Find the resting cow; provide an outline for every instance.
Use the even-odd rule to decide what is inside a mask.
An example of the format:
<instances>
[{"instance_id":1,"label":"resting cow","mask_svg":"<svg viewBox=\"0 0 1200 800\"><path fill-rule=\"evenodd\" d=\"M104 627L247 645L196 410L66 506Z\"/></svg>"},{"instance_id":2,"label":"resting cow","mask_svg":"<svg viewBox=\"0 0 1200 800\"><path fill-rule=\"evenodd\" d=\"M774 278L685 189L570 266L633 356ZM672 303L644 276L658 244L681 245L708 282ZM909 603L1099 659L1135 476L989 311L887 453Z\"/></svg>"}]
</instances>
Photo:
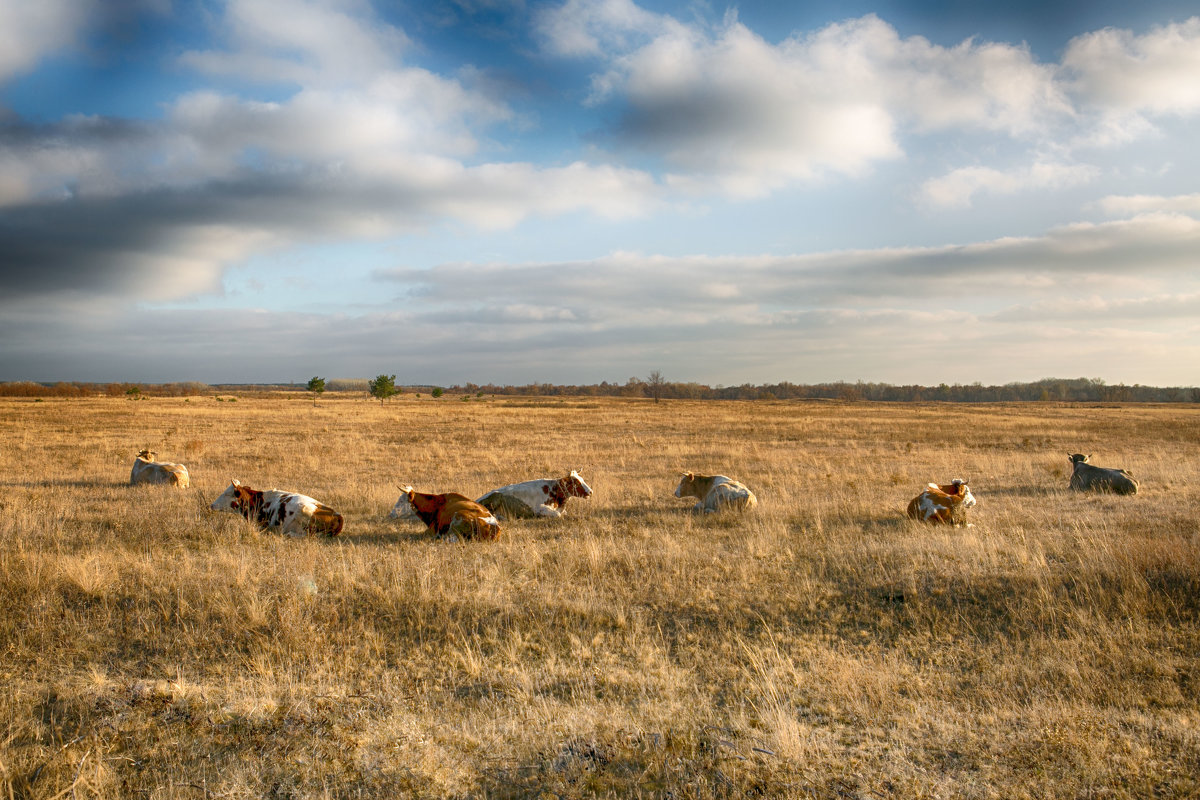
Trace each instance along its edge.
<instances>
[{"instance_id":1,"label":"resting cow","mask_svg":"<svg viewBox=\"0 0 1200 800\"><path fill-rule=\"evenodd\" d=\"M168 462L159 462L154 460L157 454L149 450L142 450L137 455L131 471L130 484L134 485L143 483L150 484L168 484L187 489L190 485L190 478L185 465Z\"/></svg>"},{"instance_id":2,"label":"resting cow","mask_svg":"<svg viewBox=\"0 0 1200 800\"><path fill-rule=\"evenodd\" d=\"M457 493L435 494L415 492L411 486L401 487L403 494L390 516L394 518L403 518L409 516L402 505L405 500L415 516L427 525L428 529L440 536L456 536L463 539L493 540L499 537L500 527L496 518L490 510L465 496Z\"/></svg>"},{"instance_id":3,"label":"resting cow","mask_svg":"<svg viewBox=\"0 0 1200 800\"><path fill-rule=\"evenodd\" d=\"M1129 472L1123 469L1113 469L1094 466L1088 463L1091 455L1069 454L1069 461L1073 466L1073 472L1069 484L1070 489L1078 491L1107 491L1119 494L1136 494L1140 485Z\"/></svg>"},{"instance_id":4,"label":"resting cow","mask_svg":"<svg viewBox=\"0 0 1200 800\"><path fill-rule=\"evenodd\" d=\"M311 533L322 533L329 536L337 536L343 529L343 517L331 508L306 495L274 489L263 491L256 490L235 480L211 505L211 509L233 511L264 528L279 527L282 532L290 536L301 536Z\"/></svg>"},{"instance_id":5,"label":"resting cow","mask_svg":"<svg viewBox=\"0 0 1200 800\"><path fill-rule=\"evenodd\" d=\"M479 498L477 502L490 510L501 519L507 519L561 516L567 500L571 497L588 498L593 492L576 471L572 471L568 476L556 479L531 480L502 487L491 491Z\"/></svg>"},{"instance_id":6,"label":"resting cow","mask_svg":"<svg viewBox=\"0 0 1200 800\"><path fill-rule=\"evenodd\" d=\"M676 498L693 497L700 499L693 507L693 511L711 513L727 509L738 510L748 510L757 506L757 499L750 489L741 483L723 475L706 476L689 472L684 474L675 492Z\"/></svg>"},{"instance_id":7,"label":"resting cow","mask_svg":"<svg viewBox=\"0 0 1200 800\"><path fill-rule=\"evenodd\" d=\"M951 524L955 526L966 523L966 511L975 505L976 501L969 488L967 480L955 479L951 484L941 485L929 483L924 491L910 502L907 509L907 515L913 519L929 523Z\"/></svg>"}]
</instances>

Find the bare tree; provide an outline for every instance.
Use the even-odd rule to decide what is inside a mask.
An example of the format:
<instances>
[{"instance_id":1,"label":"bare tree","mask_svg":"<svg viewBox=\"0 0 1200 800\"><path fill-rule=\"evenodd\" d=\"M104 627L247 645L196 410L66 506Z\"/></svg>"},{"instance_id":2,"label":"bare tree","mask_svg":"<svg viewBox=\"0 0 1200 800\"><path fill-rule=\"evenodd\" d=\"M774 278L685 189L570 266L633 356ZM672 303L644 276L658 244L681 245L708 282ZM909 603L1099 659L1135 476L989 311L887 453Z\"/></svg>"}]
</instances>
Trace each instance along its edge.
<instances>
[{"instance_id":1,"label":"bare tree","mask_svg":"<svg viewBox=\"0 0 1200 800\"><path fill-rule=\"evenodd\" d=\"M650 394L656 403L660 400L666 385L666 382L662 374L659 370L653 370L645 380Z\"/></svg>"}]
</instances>

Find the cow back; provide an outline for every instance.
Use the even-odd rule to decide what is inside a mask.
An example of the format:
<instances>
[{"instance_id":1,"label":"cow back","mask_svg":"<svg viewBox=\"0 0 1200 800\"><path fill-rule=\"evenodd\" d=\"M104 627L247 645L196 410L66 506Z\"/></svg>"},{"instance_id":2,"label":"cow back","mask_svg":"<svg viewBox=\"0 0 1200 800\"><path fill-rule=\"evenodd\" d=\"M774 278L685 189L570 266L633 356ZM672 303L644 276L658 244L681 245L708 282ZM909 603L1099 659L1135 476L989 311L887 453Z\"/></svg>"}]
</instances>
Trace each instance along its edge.
<instances>
[{"instance_id":1,"label":"cow back","mask_svg":"<svg viewBox=\"0 0 1200 800\"><path fill-rule=\"evenodd\" d=\"M506 519L527 519L537 517L536 512L525 500L501 490L493 490L476 501L493 513Z\"/></svg>"},{"instance_id":2,"label":"cow back","mask_svg":"<svg viewBox=\"0 0 1200 800\"><path fill-rule=\"evenodd\" d=\"M131 485L144 483L153 484L167 484L183 488L190 488L190 477L185 465L168 462L156 462L140 456L135 459L130 476Z\"/></svg>"},{"instance_id":3,"label":"cow back","mask_svg":"<svg viewBox=\"0 0 1200 800\"><path fill-rule=\"evenodd\" d=\"M1072 490L1081 491L1090 491L1111 492L1119 494L1134 494L1138 492L1139 484L1127 470L1098 467L1078 460L1074 465L1074 469L1069 485Z\"/></svg>"},{"instance_id":4,"label":"cow back","mask_svg":"<svg viewBox=\"0 0 1200 800\"><path fill-rule=\"evenodd\" d=\"M489 540L497 538L500 532L498 522L490 509L462 495L452 493L445 495L446 500L439 513L437 532L441 534L453 534L465 539L474 539Z\"/></svg>"}]
</instances>

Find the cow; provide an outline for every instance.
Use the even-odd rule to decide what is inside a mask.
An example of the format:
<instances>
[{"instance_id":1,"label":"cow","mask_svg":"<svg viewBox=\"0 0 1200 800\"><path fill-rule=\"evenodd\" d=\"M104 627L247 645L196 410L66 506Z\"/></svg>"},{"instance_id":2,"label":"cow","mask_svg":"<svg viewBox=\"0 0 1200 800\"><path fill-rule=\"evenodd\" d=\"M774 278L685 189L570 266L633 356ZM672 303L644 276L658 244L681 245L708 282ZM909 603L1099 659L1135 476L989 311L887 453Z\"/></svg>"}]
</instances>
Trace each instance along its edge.
<instances>
[{"instance_id":1,"label":"cow","mask_svg":"<svg viewBox=\"0 0 1200 800\"><path fill-rule=\"evenodd\" d=\"M565 504L570 497L589 498L593 491L576 471L571 471L567 476L557 479L532 480L500 487L485 494L476 501L494 513L502 520L522 518L549 517L560 517L564 512Z\"/></svg>"},{"instance_id":2,"label":"cow","mask_svg":"<svg viewBox=\"0 0 1200 800\"><path fill-rule=\"evenodd\" d=\"M401 518L408 516L401 504L405 500L412 510L412 514L425 523L429 530L440 536L452 536L464 539L495 540L501 534L498 520L490 510L465 496L457 493L434 494L417 492L409 485L400 488L404 492L390 516Z\"/></svg>"},{"instance_id":3,"label":"cow","mask_svg":"<svg viewBox=\"0 0 1200 800\"><path fill-rule=\"evenodd\" d=\"M923 492L912 500L907 506L907 515L913 519L932 524L969 525L966 521L966 511L976 505L976 500L969 488L967 480L955 479L948 485L929 483Z\"/></svg>"},{"instance_id":4,"label":"cow","mask_svg":"<svg viewBox=\"0 0 1200 800\"><path fill-rule=\"evenodd\" d=\"M724 475L706 476L688 472L683 474L680 482L675 491L676 498L694 497L700 499L691 509L696 512L712 513L723 510L748 510L757 506L757 499L751 490L741 483Z\"/></svg>"},{"instance_id":5,"label":"cow","mask_svg":"<svg viewBox=\"0 0 1200 800\"><path fill-rule=\"evenodd\" d=\"M274 489L262 491L256 490L234 479L230 485L211 505L211 509L232 511L263 528L278 527L288 536L301 536L311 533L320 533L330 536L336 536L343 530L344 518L330 507L306 495Z\"/></svg>"},{"instance_id":6,"label":"cow","mask_svg":"<svg viewBox=\"0 0 1200 800\"><path fill-rule=\"evenodd\" d=\"M156 453L147 449L142 449L137 455L131 471L130 480L130 485L143 484L168 484L187 489L190 485L190 478L187 468L181 464L155 461Z\"/></svg>"},{"instance_id":7,"label":"cow","mask_svg":"<svg viewBox=\"0 0 1200 800\"><path fill-rule=\"evenodd\" d=\"M1123 469L1114 469L1094 466L1089 463L1091 455L1076 454L1068 454L1069 461L1074 468L1069 484L1069 489L1077 491L1093 491L1112 492L1118 494L1134 494L1138 492L1139 484L1130 473Z\"/></svg>"}]
</instances>

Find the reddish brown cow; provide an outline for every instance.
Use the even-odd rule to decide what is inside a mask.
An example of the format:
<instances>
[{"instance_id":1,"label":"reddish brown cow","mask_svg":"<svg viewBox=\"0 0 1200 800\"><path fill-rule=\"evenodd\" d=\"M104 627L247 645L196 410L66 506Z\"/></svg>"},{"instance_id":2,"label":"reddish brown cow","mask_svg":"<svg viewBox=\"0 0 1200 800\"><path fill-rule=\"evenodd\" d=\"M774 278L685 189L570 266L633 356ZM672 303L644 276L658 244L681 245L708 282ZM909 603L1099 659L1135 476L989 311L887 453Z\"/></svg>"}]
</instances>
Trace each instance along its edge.
<instances>
[{"instance_id":1,"label":"reddish brown cow","mask_svg":"<svg viewBox=\"0 0 1200 800\"><path fill-rule=\"evenodd\" d=\"M500 529L497 519L490 510L465 496L457 493L433 494L415 492L411 486L402 488L415 514L437 535L455 535L464 539L492 540L499 537Z\"/></svg>"}]
</instances>

